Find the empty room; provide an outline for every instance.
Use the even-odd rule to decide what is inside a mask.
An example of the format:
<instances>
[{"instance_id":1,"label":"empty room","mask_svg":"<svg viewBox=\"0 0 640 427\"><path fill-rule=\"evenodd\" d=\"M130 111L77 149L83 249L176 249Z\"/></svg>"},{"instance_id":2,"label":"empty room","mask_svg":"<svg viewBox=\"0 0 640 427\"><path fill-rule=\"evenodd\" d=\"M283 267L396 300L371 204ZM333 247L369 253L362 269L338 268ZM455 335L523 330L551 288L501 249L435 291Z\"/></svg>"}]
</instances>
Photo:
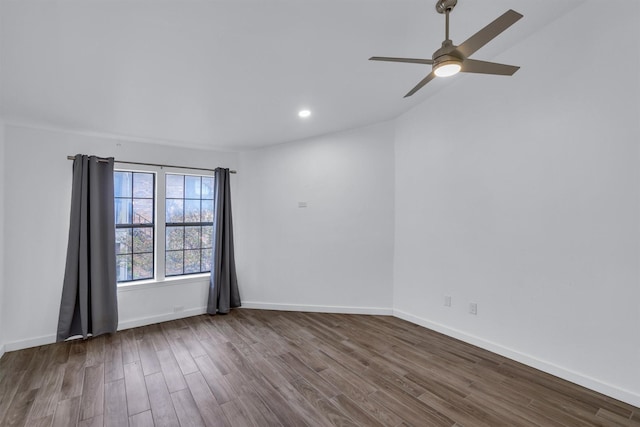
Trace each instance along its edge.
<instances>
[{"instance_id":1,"label":"empty room","mask_svg":"<svg viewBox=\"0 0 640 427\"><path fill-rule=\"evenodd\" d=\"M482 0L0 0L0 426L640 426L640 3L634 0Z\"/></svg>"}]
</instances>

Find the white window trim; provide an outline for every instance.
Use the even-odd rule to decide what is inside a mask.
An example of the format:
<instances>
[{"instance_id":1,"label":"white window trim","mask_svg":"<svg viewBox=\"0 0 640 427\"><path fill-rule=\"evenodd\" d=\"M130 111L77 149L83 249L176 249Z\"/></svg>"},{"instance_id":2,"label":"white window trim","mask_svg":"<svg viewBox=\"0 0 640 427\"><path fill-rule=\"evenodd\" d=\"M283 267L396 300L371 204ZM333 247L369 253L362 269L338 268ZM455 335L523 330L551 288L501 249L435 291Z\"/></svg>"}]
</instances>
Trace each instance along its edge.
<instances>
[{"instance_id":1,"label":"white window trim","mask_svg":"<svg viewBox=\"0 0 640 427\"><path fill-rule=\"evenodd\" d=\"M184 168L132 165L124 163L119 164L116 160L114 167L115 171L140 172L155 173L155 200L154 255L154 279L123 282L117 284L118 290L127 290L157 287L161 285L169 286L193 282L200 282L210 277L210 273L193 274L165 277L165 258L166 236L165 228L166 220L166 210L165 206L166 200L166 175L174 173L178 174L200 176L214 176L214 172Z\"/></svg>"}]
</instances>

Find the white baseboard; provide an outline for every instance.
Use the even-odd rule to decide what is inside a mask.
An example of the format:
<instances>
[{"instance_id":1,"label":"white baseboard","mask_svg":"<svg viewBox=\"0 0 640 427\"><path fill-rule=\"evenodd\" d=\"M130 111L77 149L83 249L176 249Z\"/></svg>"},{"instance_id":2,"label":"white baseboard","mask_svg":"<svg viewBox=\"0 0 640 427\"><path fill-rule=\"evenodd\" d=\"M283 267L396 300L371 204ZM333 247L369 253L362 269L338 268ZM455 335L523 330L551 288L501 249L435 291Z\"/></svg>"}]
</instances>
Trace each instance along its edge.
<instances>
[{"instance_id":1,"label":"white baseboard","mask_svg":"<svg viewBox=\"0 0 640 427\"><path fill-rule=\"evenodd\" d=\"M550 374L579 385L606 395L635 406L640 407L640 395L636 393L617 387L571 370L517 351L501 345L444 325L398 310L393 310L393 315L399 318L471 344Z\"/></svg>"},{"instance_id":2,"label":"white baseboard","mask_svg":"<svg viewBox=\"0 0 640 427\"><path fill-rule=\"evenodd\" d=\"M174 312L151 316L145 317L122 321L119 322L118 326L118 330L124 330L147 325L190 317L206 313L206 307L199 307L178 312Z\"/></svg>"},{"instance_id":3,"label":"white baseboard","mask_svg":"<svg viewBox=\"0 0 640 427\"><path fill-rule=\"evenodd\" d=\"M336 306L307 305L295 304L290 304L270 303L250 301L248 302L243 301L241 308L250 309L275 310L282 311L291 311L308 312L327 313L350 314L379 315L393 315L393 309L389 308L371 307Z\"/></svg>"},{"instance_id":4,"label":"white baseboard","mask_svg":"<svg viewBox=\"0 0 640 427\"><path fill-rule=\"evenodd\" d=\"M118 330L123 330L177 319L199 315L206 312L206 307L196 308L174 313L168 313L152 316L122 321L118 323ZM0 353L19 350L34 347L51 344L56 342L56 334L43 336L5 343L0 349L3 350Z\"/></svg>"},{"instance_id":5,"label":"white baseboard","mask_svg":"<svg viewBox=\"0 0 640 427\"><path fill-rule=\"evenodd\" d=\"M4 350L7 352L19 350L34 347L51 344L56 342L56 334L47 335L28 339L27 339L4 343Z\"/></svg>"},{"instance_id":6,"label":"white baseboard","mask_svg":"<svg viewBox=\"0 0 640 427\"><path fill-rule=\"evenodd\" d=\"M5 352L5 345L3 344L1 345L0 346L0 359L1 359Z\"/></svg>"}]
</instances>

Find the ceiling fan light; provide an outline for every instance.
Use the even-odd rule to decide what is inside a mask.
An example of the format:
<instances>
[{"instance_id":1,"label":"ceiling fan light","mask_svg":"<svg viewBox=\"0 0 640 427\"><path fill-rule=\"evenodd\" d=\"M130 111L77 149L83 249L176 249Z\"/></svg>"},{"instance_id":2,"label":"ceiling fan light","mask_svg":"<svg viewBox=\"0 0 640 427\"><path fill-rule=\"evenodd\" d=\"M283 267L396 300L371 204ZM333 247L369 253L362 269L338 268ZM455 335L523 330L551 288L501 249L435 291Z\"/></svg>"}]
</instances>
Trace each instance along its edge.
<instances>
[{"instance_id":1,"label":"ceiling fan light","mask_svg":"<svg viewBox=\"0 0 640 427\"><path fill-rule=\"evenodd\" d=\"M447 77L452 76L460 72L461 68L461 63L458 61L452 60L449 60L438 63L434 68L434 72L436 76L441 77Z\"/></svg>"}]
</instances>

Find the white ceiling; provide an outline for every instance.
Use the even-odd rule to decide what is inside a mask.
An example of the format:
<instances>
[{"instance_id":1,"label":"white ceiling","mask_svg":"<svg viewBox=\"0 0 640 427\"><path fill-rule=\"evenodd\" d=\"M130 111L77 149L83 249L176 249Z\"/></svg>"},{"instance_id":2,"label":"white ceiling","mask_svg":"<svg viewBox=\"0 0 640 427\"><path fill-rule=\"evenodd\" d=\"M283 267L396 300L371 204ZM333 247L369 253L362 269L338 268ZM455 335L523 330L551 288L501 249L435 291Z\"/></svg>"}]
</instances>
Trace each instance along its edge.
<instances>
[{"instance_id":1,"label":"white ceiling","mask_svg":"<svg viewBox=\"0 0 640 427\"><path fill-rule=\"evenodd\" d=\"M459 75L451 79L433 81L411 98L403 99L404 94L429 72L429 66L372 62L367 60L371 55L390 56L430 57L444 37L444 16L435 12L433 0L58 0L0 0L0 114L8 122L124 136L179 145L231 149L248 149L353 128L397 117L459 78L509 78L505 77ZM460 0L451 17L451 37L457 45L511 7L525 17L472 57L489 60L502 53L500 60L508 63L508 50L585 0ZM312 110L312 116L304 121L297 117L297 111L304 107Z\"/></svg>"}]
</instances>

